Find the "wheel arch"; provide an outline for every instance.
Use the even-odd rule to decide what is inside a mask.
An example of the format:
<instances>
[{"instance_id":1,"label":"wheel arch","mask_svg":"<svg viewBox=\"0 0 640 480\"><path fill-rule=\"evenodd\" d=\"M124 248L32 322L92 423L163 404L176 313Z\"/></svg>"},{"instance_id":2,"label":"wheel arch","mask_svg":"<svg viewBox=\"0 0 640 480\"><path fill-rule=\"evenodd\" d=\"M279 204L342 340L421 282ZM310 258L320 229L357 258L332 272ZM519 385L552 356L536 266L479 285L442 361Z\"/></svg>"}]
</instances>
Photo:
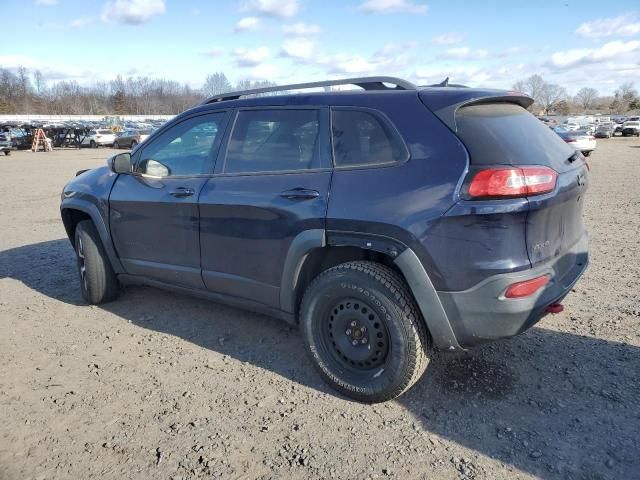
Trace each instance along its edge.
<instances>
[{"instance_id":1,"label":"wheel arch","mask_svg":"<svg viewBox=\"0 0 640 480\"><path fill-rule=\"evenodd\" d=\"M116 274L125 273L116 253L107 227L96 206L85 200L79 200L72 199L71 201L67 200L60 206L62 220L68 237L73 247L75 247L75 232L78 222L85 220L91 220L97 230L112 267Z\"/></svg>"},{"instance_id":2,"label":"wheel arch","mask_svg":"<svg viewBox=\"0 0 640 480\"><path fill-rule=\"evenodd\" d=\"M395 270L406 282L422 314L424 323L432 338L436 347L442 350L464 350L459 345L440 299L424 267L413 250L391 239L382 239L376 235L350 234L329 235L329 242L324 230L310 230L301 234L294 238L285 262L280 293L281 309L293 315L296 322L302 297L307 287L316 276L327 269L346 262L357 260L368 260L383 264Z\"/></svg>"}]
</instances>

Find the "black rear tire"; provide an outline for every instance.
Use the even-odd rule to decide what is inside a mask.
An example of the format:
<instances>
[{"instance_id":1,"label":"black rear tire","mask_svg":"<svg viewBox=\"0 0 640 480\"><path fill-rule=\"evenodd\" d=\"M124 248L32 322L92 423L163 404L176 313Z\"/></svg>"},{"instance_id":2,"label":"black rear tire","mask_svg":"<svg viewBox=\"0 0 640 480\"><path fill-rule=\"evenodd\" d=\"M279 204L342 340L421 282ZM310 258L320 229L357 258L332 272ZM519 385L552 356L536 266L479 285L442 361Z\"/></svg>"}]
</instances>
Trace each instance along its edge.
<instances>
[{"instance_id":1,"label":"black rear tire","mask_svg":"<svg viewBox=\"0 0 640 480\"><path fill-rule=\"evenodd\" d=\"M84 220L77 224L75 232L75 248L82 295L89 304L100 304L114 300L118 294L119 286L117 278L107 256L96 228L91 220Z\"/></svg>"},{"instance_id":2,"label":"black rear tire","mask_svg":"<svg viewBox=\"0 0 640 480\"><path fill-rule=\"evenodd\" d=\"M90 143L90 147L93 148L97 148L97 143L93 140L91 140Z\"/></svg>"},{"instance_id":3,"label":"black rear tire","mask_svg":"<svg viewBox=\"0 0 640 480\"><path fill-rule=\"evenodd\" d=\"M129 148L134 149L137 145L138 144L137 141L133 140L132 140L131 145L131 147Z\"/></svg>"},{"instance_id":4,"label":"black rear tire","mask_svg":"<svg viewBox=\"0 0 640 480\"><path fill-rule=\"evenodd\" d=\"M321 273L306 290L301 306L300 320L307 349L319 373L328 384L345 395L359 401L368 403L383 402L397 397L414 385L424 372L428 364L431 341L418 308L406 284L399 274L390 268L374 262L364 261L355 261L336 266Z\"/></svg>"},{"instance_id":5,"label":"black rear tire","mask_svg":"<svg viewBox=\"0 0 640 480\"><path fill-rule=\"evenodd\" d=\"M582 152L585 157L589 157L590 156L592 152L590 151L584 151L586 152Z\"/></svg>"},{"instance_id":6,"label":"black rear tire","mask_svg":"<svg viewBox=\"0 0 640 480\"><path fill-rule=\"evenodd\" d=\"M115 149L119 149L120 147L118 142L114 142L113 147Z\"/></svg>"}]
</instances>

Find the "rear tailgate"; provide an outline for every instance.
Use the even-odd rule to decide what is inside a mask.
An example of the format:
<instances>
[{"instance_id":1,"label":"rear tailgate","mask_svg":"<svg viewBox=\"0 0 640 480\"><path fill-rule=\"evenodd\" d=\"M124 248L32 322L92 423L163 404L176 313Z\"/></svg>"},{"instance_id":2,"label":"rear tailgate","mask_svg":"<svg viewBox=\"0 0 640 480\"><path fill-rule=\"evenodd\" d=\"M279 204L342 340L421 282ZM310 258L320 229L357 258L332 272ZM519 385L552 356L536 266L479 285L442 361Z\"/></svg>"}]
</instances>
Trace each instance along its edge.
<instances>
[{"instance_id":1,"label":"rear tailgate","mask_svg":"<svg viewBox=\"0 0 640 480\"><path fill-rule=\"evenodd\" d=\"M549 167L558 173L556 188L550 193L528 197L529 207L525 229L526 247L532 266L569 254L573 246L586 234L582 219L583 203L587 180L587 169L583 158L555 133L523 108L531 103L527 97L506 94L494 94L464 101L448 107L440 106L440 112L435 112L458 136L468 149L470 157L470 170L496 166L518 166L533 165ZM429 107L428 98L422 98ZM506 202L509 200L495 200L495 202Z\"/></svg>"}]
</instances>

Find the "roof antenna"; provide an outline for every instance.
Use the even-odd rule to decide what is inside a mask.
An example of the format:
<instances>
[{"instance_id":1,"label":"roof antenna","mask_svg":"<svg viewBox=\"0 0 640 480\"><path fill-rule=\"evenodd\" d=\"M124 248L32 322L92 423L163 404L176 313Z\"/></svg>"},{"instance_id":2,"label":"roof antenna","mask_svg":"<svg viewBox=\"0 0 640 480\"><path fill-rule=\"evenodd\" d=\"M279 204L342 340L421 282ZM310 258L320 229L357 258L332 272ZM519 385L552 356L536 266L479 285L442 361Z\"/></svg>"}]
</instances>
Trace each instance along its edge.
<instances>
[{"instance_id":1,"label":"roof antenna","mask_svg":"<svg viewBox=\"0 0 640 480\"><path fill-rule=\"evenodd\" d=\"M440 87L445 87L449 86L449 77L447 77L439 84L437 85Z\"/></svg>"}]
</instances>

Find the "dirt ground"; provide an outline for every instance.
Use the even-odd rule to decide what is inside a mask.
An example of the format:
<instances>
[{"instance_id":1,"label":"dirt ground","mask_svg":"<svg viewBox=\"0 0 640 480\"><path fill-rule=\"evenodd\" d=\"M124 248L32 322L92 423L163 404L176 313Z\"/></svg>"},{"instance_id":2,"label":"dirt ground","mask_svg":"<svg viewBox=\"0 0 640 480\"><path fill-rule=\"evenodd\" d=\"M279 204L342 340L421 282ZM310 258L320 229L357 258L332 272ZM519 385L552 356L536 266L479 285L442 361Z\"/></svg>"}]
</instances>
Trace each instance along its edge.
<instances>
[{"instance_id":1,"label":"dirt ground","mask_svg":"<svg viewBox=\"0 0 640 480\"><path fill-rule=\"evenodd\" d=\"M321 382L304 353L299 332L276 320L204 301L141 287L129 287L116 302L99 307L87 306L81 299L72 251L59 218L59 196L63 185L77 170L102 164L111 150L63 150L50 153L16 152L0 161L0 479L257 478L293 478L592 479L640 479L640 141L633 138L602 140L591 158L592 172L585 217L592 235L592 264L565 303L565 313L548 317L526 334L460 355L436 355L419 385L396 401L367 407L339 396Z\"/></svg>"}]
</instances>

